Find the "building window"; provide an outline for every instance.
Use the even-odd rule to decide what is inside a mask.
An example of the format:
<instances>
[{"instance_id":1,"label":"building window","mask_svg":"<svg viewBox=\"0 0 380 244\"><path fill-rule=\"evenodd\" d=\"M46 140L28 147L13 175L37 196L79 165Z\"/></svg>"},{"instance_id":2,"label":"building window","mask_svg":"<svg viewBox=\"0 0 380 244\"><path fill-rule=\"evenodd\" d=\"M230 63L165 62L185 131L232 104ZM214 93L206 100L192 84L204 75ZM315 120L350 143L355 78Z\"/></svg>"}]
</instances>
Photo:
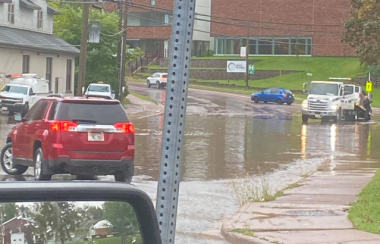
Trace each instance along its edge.
<instances>
[{"instance_id":1,"label":"building window","mask_svg":"<svg viewBox=\"0 0 380 244\"><path fill-rule=\"evenodd\" d=\"M47 57L46 60L46 79L50 82L48 83L49 89L49 91L53 90L51 89L52 77L52 59L51 57Z\"/></svg>"},{"instance_id":2,"label":"building window","mask_svg":"<svg viewBox=\"0 0 380 244\"><path fill-rule=\"evenodd\" d=\"M43 27L43 11L39 10L37 13L37 27L38 29L42 29Z\"/></svg>"},{"instance_id":3,"label":"building window","mask_svg":"<svg viewBox=\"0 0 380 244\"><path fill-rule=\"evenodd\" d=\"M252 55L312 55L312 37L251 37L249 42L250 44L250 48L249 53ZM240 47L246 46L245 37L241 39L220 37L221 38L215 38L215 48L216 54L221 55L240 55Z\"/></svg>"},{"instance_id":4,"label":"building window","mask_svg":"<svg viewBox=\"0 0 380 244\"><path fill-rule=\"evenodd\" d=\"M151 0L151 5L156 5L156 0Z\"/></svg>"},{"instance_id":5,"label":"building window","mask_svg":"<svg viewBox=\"0 0 380 244\"><path fill-rule=\"evenodd\" d=\"M14 11L15 7L14 4L8 4L8 22L12 24L16 23L15 22Z\"/></svg>"},{"instance_id":6,"label":"building window","mask_svg":"<svg viewBox=\"0 0 380 244\"><path fill-rule=\"evenodd\" d=\"M128 17L128 26L160 26L171 25L172 21L172 15L168 13L149 12L145 12L141 13L134 12L129 14Z\"/></svg>"},{"instance_id":7,"label":"building window","mask_svg":"<svg viewBox=\"0 0 380 244\"><path fill-rule=\"evenodd\" d=\"M66 92L71 92L71 83L72 75L71 77L72 71L72 60L70 59L67 60L66 77Z\"/></svg>"},{"instance_id":8,"label":"building window","mask_svg":"<svg viewBox=\"0 0 380 244\"><path fill-rule=\"evenodd\" d=\"M30 56L28 55L23 55L22 71L23 74L29 73L30 63Z\"/></svg>"}]
</instances>

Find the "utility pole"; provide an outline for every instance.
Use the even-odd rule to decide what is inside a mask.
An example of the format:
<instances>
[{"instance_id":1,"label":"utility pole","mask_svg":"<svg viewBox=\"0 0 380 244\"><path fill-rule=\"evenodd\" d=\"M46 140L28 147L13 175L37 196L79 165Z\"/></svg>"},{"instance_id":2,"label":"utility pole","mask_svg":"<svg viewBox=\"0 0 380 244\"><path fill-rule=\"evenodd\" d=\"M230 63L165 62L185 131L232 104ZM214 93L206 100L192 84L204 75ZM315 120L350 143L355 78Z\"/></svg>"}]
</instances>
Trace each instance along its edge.
<instances>
[{"instance_id":1,"label":"utility pole","mask_svg":"<svg viewBox=\"0 0 380 244\"><path fill-rule=\"evenodd\" d=\"M89 32L89 23L88 23L90 8L90 4L88 3L83 3L82 23L81 27L82 31L81 36L80 55L79 62L79 69L77 85L77 96L82 96L82 88L85 84L86 70L87 48Z\"/></svg>"},{"instance_id":2,"label":"utility pole","mask_svg":"<svg viewBox=\"0 0 380 244\"><path fill-rule=\"evenodd\" d=\"M119 57L120 57L119 78L119 101L122 97L122 88L125 84L125 68L126 50L127 30L127 2L124 2L124 5L123 3L119 5L120 13L120 31L123 31L121 36L120 43L120 52Z\"/></svg>"},{"instance_id":3,"label":"utility pole","mask_svg":"<svg viewBox=\"0 0 380 244\"><path fill-rule=\"evenodd\" d=\"M185 128L186 109L191 60L191 51L195 10L195 0L175 0L174 3L171 42L169 46L169 65L164 117L164 125L162 139L160 172L158 184L156 210L161 235L162 243L175 243L175 235L179 193L179 187L181 178L182 168L183 143Z\"/></svg>"},{"instance_id":4,"label":"utility pole","mask_svg":"<svg viewBox=\"0 0 380 244\"><path fill-rule=\"evenodd\" d=\"M248 22L247 34L246 45L246 74L245 78L246 88L248 88L249 74L249 62L248 64L249 60L250 46L250 44L249 46L250 42L249 38L250 32L250 28L249 24L251 23Z\"/></svg>"}]
</instances>

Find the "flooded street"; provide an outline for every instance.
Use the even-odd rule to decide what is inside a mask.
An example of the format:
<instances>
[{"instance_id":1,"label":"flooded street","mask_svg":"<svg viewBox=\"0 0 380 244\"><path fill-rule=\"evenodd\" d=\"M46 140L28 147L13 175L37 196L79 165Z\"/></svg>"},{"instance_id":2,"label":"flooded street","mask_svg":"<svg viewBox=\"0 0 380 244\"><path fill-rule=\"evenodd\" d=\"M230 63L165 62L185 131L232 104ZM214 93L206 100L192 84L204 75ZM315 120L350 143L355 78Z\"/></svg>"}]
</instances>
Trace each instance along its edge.
<instances>
[{"instance_id":1,"label":"flooded street","mask_svg":"<svg viewBox=\"0 0 380 244\"><path fill-rule=\"evenodd\" d=\"M228 94L190 89L187 110L183 169L178 212L176 243L226 243L220 235L221 220L234 214L240 207L235 200L232 182L259 175L267 175L273 190L281 189L298 179L302 175L319 170L328 171L332 174L349 169L365 170L379 167L380 151L380 128L378 124L347 123L343 122L337 125L331 123L321 124L317 119L304 126L301 121L299 105L253 104L248 96ZM163 115L144 117L129 115L136 128L135 176L132 181L137 187L145 191L155 200L160 158L161 137L163 125ZM144 87L144 84L133 83L128 86L130 90L146 95L162 103L165 103L165 91ZM5 145L5 138L13 123L4 113L0 118L1 146ZM23 177L6 176L2 172L0 177L2 181L17 180L32 180L32 171L30 168ZM70 180L76 177L66 176L54 176L53 180ZM113 181L113 176L98 177L99 180Z\"/></svg>"}]
</instances>

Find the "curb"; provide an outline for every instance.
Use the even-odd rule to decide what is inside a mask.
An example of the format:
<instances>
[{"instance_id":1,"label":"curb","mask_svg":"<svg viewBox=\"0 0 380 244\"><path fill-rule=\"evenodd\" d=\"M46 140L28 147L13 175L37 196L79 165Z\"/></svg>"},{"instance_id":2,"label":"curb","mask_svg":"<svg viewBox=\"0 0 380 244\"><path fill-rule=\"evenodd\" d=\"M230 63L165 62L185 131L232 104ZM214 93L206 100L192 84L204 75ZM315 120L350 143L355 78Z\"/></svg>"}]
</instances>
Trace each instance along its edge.
<instances>
[{"instance_id":1,"label":"curb","mask_svg":"<svg viewBox=\"0 0 380 244\"><path fill-rule=\"evenodd\" d=\"M224 238L224 239L230 243L235 244L268 244L269 242L262 240L256 237L244 235L243 234L231 232L232 228L228 222L227 223L223 223L221 230L221 234Z\"/></svg>"}]
</instances>

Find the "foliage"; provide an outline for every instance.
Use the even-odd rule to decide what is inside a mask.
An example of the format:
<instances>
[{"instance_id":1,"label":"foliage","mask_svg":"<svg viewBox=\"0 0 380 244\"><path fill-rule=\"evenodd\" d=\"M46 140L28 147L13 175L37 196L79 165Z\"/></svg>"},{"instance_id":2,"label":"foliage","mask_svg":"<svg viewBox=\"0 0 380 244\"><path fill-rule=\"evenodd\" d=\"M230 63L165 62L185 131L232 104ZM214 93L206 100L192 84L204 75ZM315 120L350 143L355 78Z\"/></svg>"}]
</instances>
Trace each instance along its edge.
<instances>
[{"instance_id":1,"label":"foliage","mask_svg":"<svg viewBox=\"0 0 380 244\"><path fill-rule=\"evenodd\" d=\"M86 217L90 219L100 220L102 217L104 213L104 209L94 206L89 207L85 212L86 212Z\"/></svg>"},{"instance_id":2,"label":"foliage","mask_svg":"<svg viewBox=\"0 0 380 244\"><path fill-rule=\"evenodd\" d=\"M0 218L2 218L2 220L1 220L3 223L17 216L17 211L16 204L14 203L4 203L0 205Z\"/></svg>"},{"instance_id":3,"label":"foliage","mask_svg":"<svg viewBox=\"0 0 380 244\"><path fill-rule=\"evenodd\" d=\"M380 208L380 196L379 192L380 184L380 170L378 170L376 174L358 196L358 201L352 205L349 211L349 218L353 223L355 227L361 230L373 233L380 234L380 228L379 224L380 220L380 212L378 211Z\"/></svg>"},{"instance_id":4,"label":"foliage","mask_svg":"<svg viewBox=\"0 0 380 244\"><path fill-rule=\"evenodd\" d=\"M95 9L91 9L90 14L90 20L96 20L101 22L101 32L100 43L88 43L88 49L87 66L85 88L91 83L95 83L99 81L110 84L117 94L119 93L119 81L118 77L119 73L118 63L116 53L117 55L121 33L116 35L119 31L119 17L117 13L106 13L102 10ZM80 45L81 35L82 11L81 4L67 4L59 2L49 2L50 5L62 12L62 15L58 15L54 16L54 34L73 45ZM126 53L126 63L131 60L135 60L145 54L138 48L132 50L129 49ZM78 71L78 67L76 67L76 72ZM75 63L78 66L78 62Z\"/></svg>"},{"instance_id":5,"label":"foliage","mask_svg":"<svg viewBox=\"0 0 380 244\"><path fill-rule=\"evenodd\" d=\"M206 51L202 51L201 56L202 57L212 57L214 55L214 51L212 50L208 50Z\"/></svg>"},{"instance_id":6,"label":"foliage","mask_svg":"<svg viewBox=\"0 0 380 244\"><path fill-rule=\"evenodd\" d=\"M380 64L380 59L378 58L380 54L380 45L379 41L380 35L379 29L380 23L380 1L374 0L351 0L351 5L353 10L351 13L351 17L345 21L344 25L345 27L342 39L342 41L347 42L351 47L355 48L357 52L360 57L362 64L371 65L375 65Z\"/></svg>"},{"instance_id":7,"label":"foliage","mask_svg":"<svg viewBox=\"0 0 380 244\"><path fill-rule=\"evenodd\" d=\"M35 212L33 216L34 225L33 228L33 234L38 235L40 240L54 240L59 241L63 243L67 240L69 240L75 236L76 232L79 227L81 223L81 219L78 215L77 210L74 203L68 202L45 202L41 203L35 203L34 206Z\"/></svg>"},{"instance_id":8,"label":"foliage","mask_svg":"<svg viewBox=\"0 0 380 244\"><path fill-rule=\"evenodd\" d=\"M368 76L370 72L371 76L372 78L372 76L375 77L380 77L380 65L369 65L367 68L366 76Z\"/></svg>"},{"instance_id":9,"label":"foliage","mask_svg":"<svg viewBox=\"0 0 380 244\"><path fill-rule=\"evenodd\" d=\"M129 46L127 46L126 59L126 63L135 61L139 59L140 57L144 56L144 52L138 47L133 49L129 49Z\"/></svg>"},{"instance_id":10,"label":"foliage","mask_svg":"<svg viewBox=\"0 0 380 244\"><path fill-rule=\"evenodd\" d=\"M108 220L112 225L113 231L117 232L121 235L122 239L122 244L124 244L126 239L126 235L133 235L138 233L139 229L138 221L137 220L136 215L132 206L124 202L105 202L104 207L104 213L103 218Z\"/></svg>"}]
</instances>

